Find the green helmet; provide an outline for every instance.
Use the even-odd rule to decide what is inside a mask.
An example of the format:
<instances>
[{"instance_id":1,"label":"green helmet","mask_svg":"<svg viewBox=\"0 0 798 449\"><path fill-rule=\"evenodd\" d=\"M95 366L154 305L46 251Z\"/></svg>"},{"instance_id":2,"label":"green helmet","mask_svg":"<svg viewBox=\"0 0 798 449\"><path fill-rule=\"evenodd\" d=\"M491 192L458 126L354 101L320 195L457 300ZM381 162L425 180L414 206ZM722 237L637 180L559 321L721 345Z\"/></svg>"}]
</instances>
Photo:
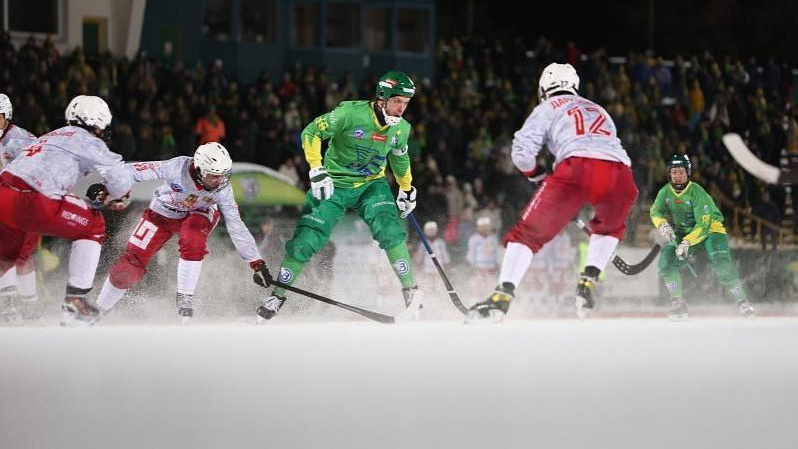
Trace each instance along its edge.
<instances>
[{"instance_id":1,"label":"green helmet","mask_svg":"<svg viewBox=\"0 0 798 449\"><path fill-rule=\"evenodd\" d=\"M392 71L387 72L380 77L376 89L376 95L378 99L387 100L394 96L414 97L415 91L415 85L408 75L400 71Z\"/></svg>"}]
</instances>

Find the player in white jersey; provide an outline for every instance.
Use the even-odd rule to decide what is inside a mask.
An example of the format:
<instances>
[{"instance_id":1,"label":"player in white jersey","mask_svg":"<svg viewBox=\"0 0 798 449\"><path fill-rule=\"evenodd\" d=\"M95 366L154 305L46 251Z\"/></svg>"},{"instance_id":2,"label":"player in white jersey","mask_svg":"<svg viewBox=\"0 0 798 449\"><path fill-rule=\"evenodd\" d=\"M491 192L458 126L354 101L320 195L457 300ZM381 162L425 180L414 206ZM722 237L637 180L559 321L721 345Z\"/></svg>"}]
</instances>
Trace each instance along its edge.
<instances>
[{"instance_id":1,"label":"player in white jersey","mask_svg":"<svg viewBox=\"0 0 798 449\"><path fill-rule=\"evenodd\" d=\"M97 309L87 301L87 296L93 285L93 281L105 237L105 223L101 213L72 192L77 181L91 172L98 171L106 184L94 184L87 194L92 202L101 205L107 197L120 198L128 194L132 181L120 155L111 152L105 141L110 135L111 113L105 101L98 97L80 95L71 100L65 111L66 126L44 135L25 148L0 175L0 260L13 262L18 258L27 233L35 233L68 239L73 241L68 266L69 275L63 307L62 325L93 324L98 315Z\"/></svg>"},{"instance_id":2,"label":"player in white jersey","mask_svg":"<svg viewBox=\"0 0 798 449\"><path fill-rule=\"evenodd\" d=\"M7 321L15 321L21 318L17 303L21 301L26 306L38 300L36 285L36 275L33 254L40 240L40 235L33 233L27 233L19 255L13 266L9 265L9 261L0 261L0 312ZM37 139L33 134L13 123L13 107L8 96L0 92L0 166L4 167L19 156L23 150Z\"/></svg>"},{"instance_id":3,"label":"player in white jersey","mask_svg":"<svg viewBox=\"0 0 798 449\"><path fill-rule=\"evenodd\" d=\"M164 183L154 191L152 200L130 238L124 252L112 267L96 302L101 310L108 311L120 300L127 291L144 277L150 260L174 234L178 233L180 257L178 261L176 306L178 314L183 322L188 322L193 315L193 296L198 283L203 259L207 252L207 240L220 219L220 213L224 216L227 230L238 253L250 266L263 284L268 285L272 280L252 235L241 219L229 179L232 167L232 161L226 149L216 141L199 145L193 157L181 156L165 161L143 162L128 164L129 171L134 181L138 182L159 179L163 179Z\"/></svg>"},{"instance_id":4,"label":"player in white jersey","mask_svg":"<svg viewBox=\"0 0 798 449\"><path fill-rule=\"evenodd\" d=\"M436 222L432 221L428 221L423 226L423 231L431 247L439 262L445 267L450 263L450 259L446 242L438 236L439 228ZM419 243L414 254L414 260L416 264L420 264L422 268L421 272L437 279L437 270L431 257L423 244Z\"/></svg>"},{"instance_id":5,"label":"player in white jersey","mask_svg":"<svg viewBox=\"0 0 798 449\"><path fill-rule=\"evenodd\" d=\"M579 77L571 64L551 63L541 74L538 91L540 102L514 136L511 154L514 165L533 182L543 182L516 224L504 238L506 249L496 289L490 297L472 307L469 312L469 321L483 320L500 321L507 312L516 287L521 281L536 253L577 215L587 202L594 207L595 215L589 223L591 234L586 267L578 282L575 302L577 314L583 319L586 310L593 307L593 294L599 274L605 267L625 231L625 221L638 193L630 168L631 162L617 135L615 124L605 109L597 104L578 95ZM537 155L544 145L555 158L554 171L544 182L545 167L537 162Z\"/></svg>"},{"instance_id":6,"label":"player in white jersey","mask_svg":"<svg viewBox=\"0 0 798 449\"><path fill-rule=\"evenodd\" d=\"M471 291L476 293L481 291L485 291L484 287L492 285L498 269L498 262L500 246L498 237L492 229L491 219L485 215L477 219L477 232L469 237L467 244L466 260L472 268L471 283Z\"/></svg>"},{"instance_id":7,"label":"player in white jersey","mask_svg":"<svg viewBox=\"0 0 798 449\"><path fill-rule=\"evenodd\" d=\"M14 124L12 120L13 116L13 107L9 98L7 95L0 93L0 164L3 168L19 156L23 149L37 139L36 136L24 129Z\"/></svg>"}]
</instances>

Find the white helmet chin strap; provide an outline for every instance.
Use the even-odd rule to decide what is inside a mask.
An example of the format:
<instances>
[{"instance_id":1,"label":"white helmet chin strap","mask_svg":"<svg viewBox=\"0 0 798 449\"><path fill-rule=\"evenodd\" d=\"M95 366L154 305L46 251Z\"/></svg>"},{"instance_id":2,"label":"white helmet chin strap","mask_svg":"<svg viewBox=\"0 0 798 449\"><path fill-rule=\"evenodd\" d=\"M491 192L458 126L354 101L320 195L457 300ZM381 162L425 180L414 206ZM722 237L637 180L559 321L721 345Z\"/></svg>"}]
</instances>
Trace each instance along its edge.
<instances>
[{"instance_id":1,"label":"white helmet chin strap","mask_svg":"<svg viewBox=\"0 0 798 449\"><path fill-rule=\"evenodd\" d=\"M401 116L392 116L388 115L388 114L385 107L381 108L385 122L388 126L393 126L398 125L401 121Z\"/></svg>"}]
</instances>

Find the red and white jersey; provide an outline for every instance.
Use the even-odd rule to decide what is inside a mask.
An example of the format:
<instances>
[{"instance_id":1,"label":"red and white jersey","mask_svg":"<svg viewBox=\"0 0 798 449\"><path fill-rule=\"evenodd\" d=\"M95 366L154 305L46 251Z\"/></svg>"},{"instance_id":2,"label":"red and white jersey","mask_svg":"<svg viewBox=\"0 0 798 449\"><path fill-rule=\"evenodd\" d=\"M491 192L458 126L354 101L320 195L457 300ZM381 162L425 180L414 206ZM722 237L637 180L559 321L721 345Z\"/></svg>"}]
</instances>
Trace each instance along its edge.
<instances>
[{"instance_id":1,"label":"red and white jersey","mask_svg":"<svg viewBox=\"0 0 798 449\"><path fill-rule=\"evenodd\" d=\"M180 156L164 161L141 162L126 164L135 182L162 179L166 182L155 190L149 208L155 212L168 218L181 219L192 213L205 213L219 209L224 218L229 235L239 255L248 262L262 259L254 238L241 219L232 188L229 183L219 189L208 191L194 181L191 174L193 158L186 156Z\"/></svg>"},{"instance_id":2,"label":"red and white jersey","mask_svg":"<svg viewBox=\"0 0 798 449\"><path fill-rule=\"evenodd\" d=\"M499 250L500 247L498 237L494 234L483 235L479 233L475 233L468 238L466 259L470 265L476 268L487 269L497 269L499 264L498 262Z\"/></svg>"},{"instance_id":3,"label":"red and white jersey","mask_svg":"<svg viewBox=\"0 0 798 449\"><path fill-rule=\"evenodd\" d=\"M128 193L132 184L132 179L120 155L111 151L103 141L83 128L72 126L65 126L42 136L23 149L21 154L9 164L6 170L23 180L38 192L51 199L60 199L64 196L73 192L74 187L79 180L95 170L99 172L112 198L119 198Z\"/></svg>"},{"instance_id":4,"label":"red and white jersey","mask_svg":"<svg viewBox=\"0 0 798 449\"><path fill-rule=\"evenodd\" d=\"M4 167L19 156L22 150L37 140L37 137L23 128L10 123L0 138L0 164Z\"/></svg>"},{"instance_id":5,"label":"red and white jersey","mask_svg":"<svg viewBox=\"0 0 798 449\"><path fill-rule=\"evenodd\" d=\"M555 158L555 166L569 157L580 157L619 162L631 167L631 161L617 134L617 129L611 117L604 108L593 102L577 95L559 95L550 98L537 106L528 117L520 130L515 133L512 145L511 157L515 165L524 173L535 169L537 155L544 145Z\"/></svg>"}]
</instances>

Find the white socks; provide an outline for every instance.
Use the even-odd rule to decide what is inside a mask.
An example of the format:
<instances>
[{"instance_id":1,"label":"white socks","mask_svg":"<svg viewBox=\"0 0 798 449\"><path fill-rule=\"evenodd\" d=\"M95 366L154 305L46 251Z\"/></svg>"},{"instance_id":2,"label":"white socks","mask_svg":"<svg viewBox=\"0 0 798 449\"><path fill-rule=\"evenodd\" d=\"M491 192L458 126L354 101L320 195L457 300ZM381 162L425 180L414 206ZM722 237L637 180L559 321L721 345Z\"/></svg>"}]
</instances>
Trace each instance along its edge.
<instances>
[{"instance_id":1,"label":"white socks","mask_svg":"<svg viewBox=\"0 0 798 449\"><path fill-rule=\"evenodd\" d=\"M101 246L98 242L91 240L77 240L72 243L69 260L68 271L69 273L68 284L79 289L91 289L93 286L93 282L100 256Z\"/></svg>"},{"instance_id":2,"label":"white socks","mask_svg":"<svg viewBox=\"0 0 798 449\"><path fill-rule=\"evenodd\" d=\"M16 270L14 266L11 266L0 278L0 289L16 285Z\"/></svg>"},{"instance_id":3,"label":"white socks","mask_svg":"<svg viewBox=\"0 0 798 449\"><path fill-rule=\"evenodd\" d=\"M604 272L604 270L620 240L612 236L592 234L590 237L585 266L593 266Z\"/></svg>"},{"instance_id":4,"label":"white socks","mask_svg":"<svg viewBox=\"0 0 798 449\"><path fill-rule=\"evenodd\" d=\"M28 302L32 302L38 300L36 285L36 271L32 271L26 274L17 274L17 290L21 300Z\"/></svg>"},{"instance_id":5,"label":"white socks","mask_svg":"<svg viewBox=\"0 0 798 449\"><path fill-rule=\"evenodd\" d=\"M177 293L193 295L199 280L202 264L202 260L198 261L188 261L180 258L178 262L177 279Z\"/></svg>"},{"instance_id":6,"label":"white socks","mask_svg":"<svg viewBox=\"0 0 798 449\"><path fill-rule=\"evenodd\" d=\"M197 285L201 271L202 261L187 261L181 258L178 262L178 274L177 272L178 293L184 294L193 295ZM105 282L97 299L97 305L103 310L108 311L117 304L128 290L115 287L110 281L110 278L106 278Z\"/></svg>"},{"instance_id":7,"label":"white socks","mask_svg":"<svg viewBox=\"0 0 798 449\"><path fill-rule=\"evenodd\" d=\"M499 284L509 282L517 287L530 266L533 256L532 250L527 246L521 243L512 242L508 242L506 248L499 277Z\"/></svg>"},{"instance_id":8,"label":"white socks","mask_svg":"<svg viewBox=\"0 0 798 449\"><path fill-rule=\"evenodd\" d=\"M107 311L111 309L123 297L127 290L118 288L113 285L110 280L110 277L107 277L103 286L97 299L97 304L102 310Z\"/></svg>"}]
</instances>

